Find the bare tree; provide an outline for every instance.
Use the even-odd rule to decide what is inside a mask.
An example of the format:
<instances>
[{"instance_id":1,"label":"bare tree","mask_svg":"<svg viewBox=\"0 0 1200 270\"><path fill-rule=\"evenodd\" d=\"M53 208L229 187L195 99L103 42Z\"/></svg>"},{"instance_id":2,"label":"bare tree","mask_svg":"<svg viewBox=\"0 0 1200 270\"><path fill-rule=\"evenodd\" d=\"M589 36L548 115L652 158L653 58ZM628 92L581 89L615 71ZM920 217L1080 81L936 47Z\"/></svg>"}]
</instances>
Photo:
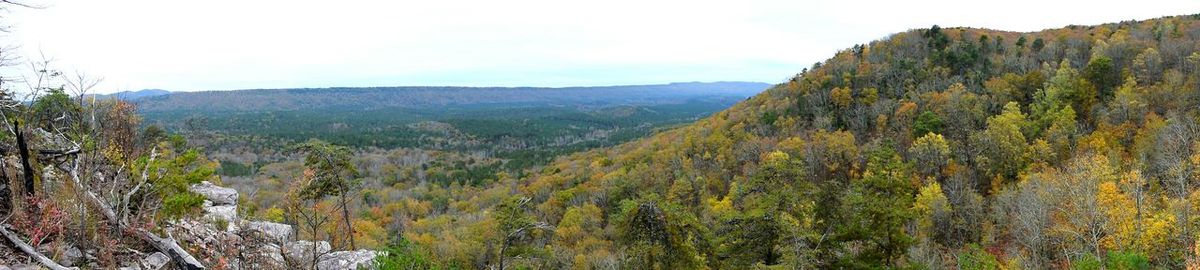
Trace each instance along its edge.
<instances>
[{"instance_id":1,"label":"bare tree","mask_svg":"<svg viewBox=\"0 0 1200 270\"><path fill-rule=\"evenodd\" d=\"M287 196L288 202L286 206L293 222L302 230L307 230L313 242L309 247L310 261L306 262L296 262L309 269L316 269L316 265L319 257L324 254L319 254L317 242L321 241L321 228L330 221L330 216L325 213L318 212L315 203L311 200L306 200L300 194L306 186L308 186L313 179L307 177L293 185Z\"/></svg>"},{"instance_id":2,"label":"bare tree","mask_svg":"<svg viewBox=\"0 0 1200 270\"><path fill-rule=\"evenodd\" d=\"M1061 183L1061 192L1066 196L1059 196L1066 202L1060 209L1067 212L1063 216L1071 229L1063 229L1057 230L1072 236L1079 242L1085 245L1084 249L1090 249L1093 256L1098 260L1103 260L1101 246L1101 240L1109 230L1108 219L1097 198L1099 184L1105 181L1115 181L1116 176L1114 171L1104 163L1108 161L1099 156L1077 158L1066 167L1063 176L1067 183Z\"/></svg>"},{"instance_id":3,"label":"bare tree","mask_svg":"<svg viewBox=\"0 0 1200 270\"><path fill-rule=\"evenodd\" d=\"M1186 201L1190 191L1194 189L1192 180L1196 173L1196 169L1189 159L1193 152L1193 143L1200 135L1200 126L1190 116L1174 115L1168 119L1168 124L1159 132L1149 167L1155 177L1160 179L1168 194L1177 200ZM1192 237L1191 226L1188 221L1191 220L1191 205L1184 202L1176 214L1180 223L1181 232L1179 236L1181 241L1191 241Z\"/></svg>"}]
</instances>

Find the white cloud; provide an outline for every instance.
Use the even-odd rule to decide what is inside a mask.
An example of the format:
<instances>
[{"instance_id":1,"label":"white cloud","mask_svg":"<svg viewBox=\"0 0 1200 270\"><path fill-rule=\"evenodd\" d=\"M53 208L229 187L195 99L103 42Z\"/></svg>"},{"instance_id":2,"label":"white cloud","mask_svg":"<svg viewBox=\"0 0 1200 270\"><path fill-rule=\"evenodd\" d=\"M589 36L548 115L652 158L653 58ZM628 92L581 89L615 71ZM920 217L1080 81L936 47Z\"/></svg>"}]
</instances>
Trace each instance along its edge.
<instances>
[{"instance_id":1,"label":"white cloud","mask_svg":"<svg viewBox=\"0 0 1200 270\"><path fill-rule=\"evenodd\" d=\"M776 82L851 45L881 38L891 33L932 25L982 27L1027 32L1073 24L1090 24L1200 12L1199 1L993 1L974 3L966 1L693 1L612 0L608 1L532 0L488 1L313 1L253 0L173 1L151 0L46 0L49 8L37 10L16 9L6 19L14 27L8 41L20 45L26 54L42 52L57 59L59 65L106 77L104 92L148 88L187 90L297 87L403 85L543 86L604 85L683 81L746 80Z\"/></svg>"}]
</instances>

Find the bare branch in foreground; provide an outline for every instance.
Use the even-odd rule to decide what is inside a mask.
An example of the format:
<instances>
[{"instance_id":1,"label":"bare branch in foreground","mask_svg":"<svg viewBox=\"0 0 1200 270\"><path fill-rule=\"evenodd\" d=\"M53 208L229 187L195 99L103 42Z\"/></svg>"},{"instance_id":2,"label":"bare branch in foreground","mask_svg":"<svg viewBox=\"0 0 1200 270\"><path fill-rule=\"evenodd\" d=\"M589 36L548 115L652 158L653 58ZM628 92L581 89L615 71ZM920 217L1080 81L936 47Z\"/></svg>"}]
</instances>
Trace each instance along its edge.
<instances>
[{"instance_id":1,"label":"bare branch in foreground","mask_svg":"<svg viewBox=\"0 0 1200 270\"><path fill-rule=\"evenodd\" d=\"M77 270L80 268L74 267L65 267L57 263L51 259L41 254L33 247L21 240L17 234L9 230L7 224L0 225L0 234L3 234L6 239L13 245L31 257L32 257L45 267L54 270Z\"/></svg>"}]
</instances>

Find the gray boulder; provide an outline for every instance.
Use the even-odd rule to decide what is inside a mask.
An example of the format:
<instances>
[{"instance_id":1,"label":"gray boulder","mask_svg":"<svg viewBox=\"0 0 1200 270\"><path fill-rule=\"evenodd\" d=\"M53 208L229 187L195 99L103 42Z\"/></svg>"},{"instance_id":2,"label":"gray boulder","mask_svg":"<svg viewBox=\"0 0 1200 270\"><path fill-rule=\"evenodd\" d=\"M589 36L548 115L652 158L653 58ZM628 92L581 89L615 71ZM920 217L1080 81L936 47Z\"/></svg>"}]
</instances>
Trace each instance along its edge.
<instances>
[{"instance_id":1,"label":"gray boulder","mask_svg":"<svg viewBox=\"0 0 1200 270\"><path fill-rule=\"evenodd\" d=\"M60 252L56 262L64 266L73 266L80 261L84 257L84 253L79 249L73 246L68 245L60 248Z\"/></svg>"},{"instance_id":2,"label":"gray boulder","mask_svg":"<svg viewBox=\"0 0 1200 270\"><path fill-rule=\"evenodd\" d=\"M170 263L170 258L165 254L160 252L156 252L144 258L141 262L142 269L149 270L157 270L163 268L169 261Z\"/></svg>"},{"instance_id":3,"label":"gray boulder","mask_svg":"<svg viewBox=\"0 0 1200 270\"><path fill-rule=\"evenodd\" d=\"M245 224L242 229L244 233L249 233L251 237L255 237L268 243L285 243L292 239L294 234L294 230L290 225L272 222L252 221Z\"/></svg>"},{"instance_id":4,"label":"gray boulder","mask_svg":"<svg viewBox=\"0 0 1200 270\"><path fill-rule=\"evenodd\" d=\"M284 269L286 265L284 258L279 246L275 244L263 244L256 246L251 246L243 247L243 259L242 263L245 269Z\"/></svg>"},{"instance_id":5,"label":"gray boulder","mask_svg":"<svg viewBox=\"0 0 1200 270\"><path fill-rule=\"evenodd\" d=\"M289 242L284 247L286 258L287 256L288 261L298 263L302 265L309 265L313 260L314 256L320 256L331 251L331 245L325 241L320 241L314 242L300 240L302 241Z\"/></svg>"},{"instance_id":6,"label":"gray boulder","mask_svg":"<svg viewBox=\"0 0 1200 270\"><path fill-rule=\"evenodd\" d=\"M229 222L231 226L237 220L237 206L233 205L210 205L207 203L202 207L205 213L205 218L211 221L223 220Z\"/></svg>"},{"instance_id":7,"label":"gray boulder","mask_svg":"<svg viewBox=\"0 0 1200 270\"><path fill-rule=\"evenodd\" d=\"M358 250L356 251L341 251L329 253L321 256L317 265L317 270L353 270L361 268L374 269L373 260L379 255L376 251L370 250Z\"/></svg>"},{"instance_id":8,"label":"gray boulder","mask_svg":"<svg viewBox=\"0 0 1200 270\"><path fill-rule=\"evenodd\" d=\"M190 191L201 195L211 202L215 205L237 205L238 193L235 189L217 186L207 181L204 181L198 184L195 184L190 187Z\"/></svg>"}]
</instances>

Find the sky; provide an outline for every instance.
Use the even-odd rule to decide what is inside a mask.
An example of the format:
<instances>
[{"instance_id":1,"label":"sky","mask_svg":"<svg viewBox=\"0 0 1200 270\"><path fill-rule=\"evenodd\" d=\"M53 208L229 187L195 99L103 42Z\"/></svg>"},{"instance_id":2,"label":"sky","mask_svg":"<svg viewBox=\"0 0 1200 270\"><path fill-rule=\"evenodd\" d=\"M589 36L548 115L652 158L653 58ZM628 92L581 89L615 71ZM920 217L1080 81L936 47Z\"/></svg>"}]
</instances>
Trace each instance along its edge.
<instances>
[{"instance_id":1,"label":"sky","mask_svg":"<svg viewBox=\"0 0 1200 270\"><path fill-rule=\"evenodd\" d=\"M934 1L801 1L609 0L601 1L543 0L468 1L462 0L387 1L223 0L195 1L149 0L25 0L45 8L33 9L11 7L0 15L0 22L9 26L9 32L0 36L0 44L11 44L26 60L48 58L62 71L104 78L95 91L102 93L153 88L179 91L348 86L574 86L648 84L691 81L739 81L780 82L845 48L914 28L962 26L1022 31L1200 13L1200 0L1084 1L1023 0L985 1L942 0Z\"/></svg>"}]
</instances>

